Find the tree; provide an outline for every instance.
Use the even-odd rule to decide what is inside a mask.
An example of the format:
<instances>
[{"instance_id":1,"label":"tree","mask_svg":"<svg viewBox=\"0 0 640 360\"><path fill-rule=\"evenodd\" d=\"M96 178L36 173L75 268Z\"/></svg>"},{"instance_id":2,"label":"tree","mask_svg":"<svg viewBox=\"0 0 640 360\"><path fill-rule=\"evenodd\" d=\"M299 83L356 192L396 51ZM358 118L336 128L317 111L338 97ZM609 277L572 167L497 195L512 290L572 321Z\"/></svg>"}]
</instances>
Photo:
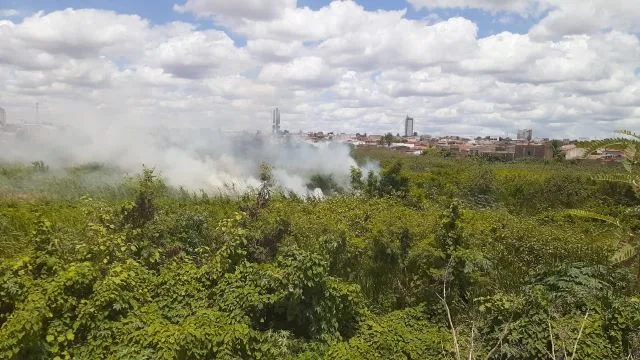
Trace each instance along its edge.
<instances>
[{"instance_id":1,"label":"tree","mask_svg":"<svg viewBox=\"0 0 640 360\"><path fill-rule=\"evenodd\" d=\"M578 217L601 221L612 225L616 227L618 239L618 249L611 258L611 262L614 264L631 263L636 262L636 286L640 288L640 243L638 240L638 230L635 226L621 219L606 215L584 210L575 209L566 211L569 214Z\"/></svg>"},{"instance_id":2,"label":"tree","mask_svg":"<svg viewBox=\"0 0 640 360\"><path fill-rule=\"evenodd\" d=\"M266 163L262 163L260 166L260 173L259 178L262 183L259 191L257 200L256 204L258 209L261 209L267 206L271 193L271 187L273 186L274 182L272 173L272 169L270 165Z\"/></svg>"},{"instance_id":3,"label":"tree","mask_svg":"<svg viewBox=\"0 0 640 360\"><path fill-rule=\"evenodd\" d=\"M585 157L599 149L610 147L623 148L624 152L623 165L626 173L597 177L595 180L619 182L630 184L636 193L640 193L640 175L636 167L640 161L640 135L627 130L616 131L626 137L609 139L593 142L585 152ZM636 286L640 287L640 245L638 239L638 230L629 224L616 218L602 214L581 210L569 210L568 213L575 216L603 221L613 225L617 227L619 236L619 249L611 259L614 264L636 262L637 269L636 278Z\"/></svg>"},{"instance_id":4,"label":"tree","mask_svg":"<svg viewBox=\"0 0 640 360\"><path fill-rule=\"evenodd\" d=\"M382 170L379 187L381 195L395 195L401 197L406 197L409 192L409 178L405 175L402 174L402 162L398 160L391 165Z\"/></svg>"},{"instance_id":5,"label":"tree","mask_svg":"<svg viewBox=\"0 0 640 360\"><path fill-rule=\"evenodd\" d=\"M320 174L313 174L308 182L307 187L310 191L318 188L322 190L323 194L329 195L337 192L338 193L342 192L341 188L334 179L331 174L326 175Z\"/></svg>"},{"instance_id":6,"label":"tree","mask_svg":"<svg viewBox=\"0 0 640 360\"><path fill-rule=\"evenodd\" d=\"M166 186L154 173L154 169L144 168L142 174L138 179L136 186L137 194L134 202L125 205L123 209L123 219L124 223L132 226L135 228L139 228L153 219L155 212L155 208L154 199L157 195L166 190Z\"/></svg>"},{"instance_id":7,"label":"tree","mask_svg":"<svg viewBox=\"0 0 640 360\"><path fill-rule=\"evenodd\" d=\"M366 187L366 194L370 196L374 196L378 194L379 190L379 181L374 171L370 170L368 173Z\"/></svg>"},{"instance_id":8,"label":"tree","mask_svg":"<svg viewBox=\"0 0 640 360\"><path fill-rule=\"evenodd\" d=\"M460 206L457 202L453 202L447 210L442 215L440 227L436 233L436 241L443 255L443 259L445 282L450 278L453 288L457 289L457 294L464 302L468 302L468 289L470 281L465 272L466 264L464 253L466 246L460 225L462 214Z\"/></svg>"},{"instance_id":9,"label":"tree","mask_svg":"<svg viewBox=\"0 0 640 360\"><path fill-rule=\"evenodd\" d=\"M360 168L356 167L351 167L350 173L351 183L352 188L356 191L360 191L364 190L364 183L362 179L363 175L362 171Z\"/></svg>"},{"instance_id":10,"label":"tree","mask_svg":"<svg viewBox=\"0 0 640 360\"><path fill-rule=\"evenodd\" d=\"M584 158L600 149L607 148L615 148L624 150L623 159L622 163L626 172L627 173L617 174L613 176L598 177L596 180L610 181L627 183L633 186L635 192L640 192L640 174L636 167L640 162L640 135L627 130L621 130L616 132L625 137L612 138L593 142L585 150Z\"/></svg>"},{"instance_id":11,"label":"tree","mask_svg":"<svg viewBox=\"0 0 640 360\"><path fill-rule=\"evenodd\" d=\"M382 142L382 144L387 144L387 146L389 146L393 143L394 139L394 138L393 134L389 132L383 136L381 140Z\"/></svg>"},{"instance_id":12,"label":"tree","mask_svg":"<svg viewBox=\"0 0 640 360\"><path fill-rule=\"evenodd\" d=\"M555 159L562 159L562 154L561 147L563 146L563 142L560 140L555 139L551 141L551 145L553 157Z\"/></svg>"}]
</instances>

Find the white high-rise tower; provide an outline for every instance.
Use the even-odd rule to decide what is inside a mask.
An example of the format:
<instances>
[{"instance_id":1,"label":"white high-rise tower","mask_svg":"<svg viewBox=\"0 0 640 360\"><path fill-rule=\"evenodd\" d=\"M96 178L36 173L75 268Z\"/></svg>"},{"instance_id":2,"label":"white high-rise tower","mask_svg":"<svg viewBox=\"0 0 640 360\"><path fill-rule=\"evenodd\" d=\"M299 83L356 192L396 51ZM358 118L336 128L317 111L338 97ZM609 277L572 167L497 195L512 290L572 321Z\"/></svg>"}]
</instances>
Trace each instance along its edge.
<instances>
[{"instance_id":1,"label":"white high-rise tower","mask_svg":"<svg viewBox=\"0 0 640 360\"><path fill-rule=\"evenodd\" d=\"M272 129L273 134L279 134L280 132L280 110L277 108L273 110Z\"/></svg>"},{"instance_id":2,"label":"white high-rise tower","mask_svg":"<svg viewBox=\"0 0 640 360\"><path fill-rule=\"evenodd\" d=\"M406 137L413 136L414 132L414 119L410 117L409 118L408 114L405 120L405 127L404 136Z\"/></svg>"},{"instance_id":3,"label":"white high-rise tower","mask_svg":"<svg viewBox=\"0 0 640 360\"><path fill-rule=\"evenodd\" d=\"M0 106L0 127L5 126L6 124L6 111L2 108Z\"/></svg>"},{"instance_id":4,"label":"white high-rise tower","mask_svg":"<svg viewBox=\"0 0 640 360\"><path fill-rule=\"evenodd\" d=\"M517 139L520 140L524 140L531 141L532 139L532 129L519 129L517 133Z\"/></svg>"}]
</instances>

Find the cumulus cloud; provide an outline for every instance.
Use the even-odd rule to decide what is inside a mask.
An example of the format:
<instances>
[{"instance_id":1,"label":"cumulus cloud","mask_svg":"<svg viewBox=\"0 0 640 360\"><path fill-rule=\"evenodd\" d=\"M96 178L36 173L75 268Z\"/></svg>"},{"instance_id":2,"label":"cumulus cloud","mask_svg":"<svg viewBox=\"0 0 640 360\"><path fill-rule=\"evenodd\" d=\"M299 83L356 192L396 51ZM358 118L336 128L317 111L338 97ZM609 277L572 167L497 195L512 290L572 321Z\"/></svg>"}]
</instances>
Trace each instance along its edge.
<instances>
[{"instance_id":1,"label":"cumulus cloud","mask_svg":"<svg viewBox=\"0 0 640 360\"><path fill-rule=\"evenodd\" d=\"M319 41L352 33L391 27L400 22L407 11L367 11L354 1L335 1L317 10L313 10L307 7L303 8L286 8L280 17L266 21L247 21L235 24L229 24L233 30L250 38L268 38L289 41L293 40L308 41Z\"/></svg>"},{"instance_id":2,"label":"cumulus cloud","mask_svg":"<svg viewBox=\"0 0 640 360\"><path fill-rule=\"evenodd\" d=\"M193 31L186 34L171 37L152 49L147 50L145 57L145 63L155 65L170 74L180 77L192 79L201 79L212 73L228 72L237 73L243 71L249 65L249 59L245 49L236 48L231 38L225 32L214 30L206 31Z\"/></svg>"},{"instance_id":3,"label":"cumulus cloud","mask_svg":"<svg viewBox=\"0 0 640 360\"><path fill-rule=\"evenodd\" d=\"M548 0L553 9L530 31L532 37L542 39L556 38L567 35L586 34L592 33L607 29L615 29L623 31L640 32L640 7L635 0L590 0L586 1L572 0Z\"/></svg>"},{"instance_id":4,"label":"cumulus cloud","mask_svg":"<svg viewBox=\"0 0 640 360\"><path fill-rule=\"evenodd\" d=\"M330 39L320 45L319 49L325 51L333 63L344 66L368 69L370 70L392 66L404 66L418 68L438 63L454 62L463 59L475 50L477 44L476 40L477 26L472 22L463 18L452 18L445 21L428 26L419 22L402 20L392 26L369 31L362 31L354 32L344 36Z\"/></svg>"},{"instance_id":5,"label":"cumulus cloud","mask_svg":"<svg viewBox=\"0 0 640 360\"><path fill-rule=\"evenodd\" d=\"M414 72L409 72L398 70L392 70L383 72L378 78L378 82L385 92L394 97L428 96L429 97L443 97L453 95L461 95L465 93L474 94L491 85L488 79L483 80L476 78L472 78L443 72L441 67L433 67Z\"/></svg>"},{"instance_id":6,"label":"cumulus cloud","mask_svg":"<svg viewBox=\"0 0 640 360\"><path fill-rule=\"evenodd\" d=\"M120 54L125 51L135 49L148 26L148 21L135 15L123 15L108 11L89 9L73 10L72 8L47 14L40 12L24 19L20 25L15 27L11 38L22 43L24 46L54 54L62 54L75 57L86 57L98 53L107 53Z\"/></svg>"},{"instance_id":7,"label":"cumulus cloud","mask_svg":"<svg viewBox=\"0 0 640 360\"><path fill-rule=\"evenodd\" d=\"M181 12L190 12L202 17L208 16L217 17L224 17L254 20L267 20L279 17L285 9L295 8L297 0L269 0L271 1L255 0L232 1L224 0L188 0L184 5L174 5L174 10Z\"/></svg>"},{"instance_id":8,"label":"cumulus cloud","mask_svg":"<svg viewBox=\"0 0 640 360\"><path fill-rule=\"evenodd\" d=\"M305 54L307 51L302 41L281 41L270 39L259 38L257 39L252 39L247 42L247 50L259 60L266 63L275 62L285 62Z\"/></svg>"},{"instance_id":9,"label":"cumulus cloud","mask_svg":"<svg viewBox=\"0 0 640 360\"><path fill-rule=\"evenodd\" d=\"M14 9L0 9L0 18L5 17L14 17L19 15L20 13L18 10Z\"/></svg>"},{"instance_id":10,"label":"cumulus cloud","mask_svg":"<svg viewBox=\"0 0 640 360\"><path fill-rule=\"evenodd\" d=\"M425 8L471 8L482 9L495 12L496 11L510 11L525 14L534 10L537 2L533 0L408 0L408 2L418 9Z\"/></svg>"},{"instance_id":11,"label":"cumulus cloud","mask_svg":"<svg viewBox=\"0 0 640 360\"><path fill-rule=\"evenodd\" d=\"M278 105L282 110L283 127L294 131L401 132L403 117L408 113L416 117L416 130L421 133L510 134L519 126L531 126L546 136L599 135L638 120L640 44L637 34L637 10L630 1L518 0L514 1L410 0L416 8L472 7L500 13L494 18L528 16L537 22L528 33L505 32L482 37L481 27L487 25L461 16L444 16L438 20L408 18L406 10L370 10L355 1L335 1L316 9L297 7L296 1L218 1L188 0L176 5L176 9L203 17L205 26L184 22L156 24L140 16L95 9L67 9L33 14L18 20L0 20L0 106L7 108L10 121L33 119L33 104L38 101L51 122L153 123L162 126L201 126L211 128L269 130L271 109Z\"/></svg>"},{"instance_id":12,"label":"cumulus cloud","mask_svg":"<svg viewBox=\"0 0 640 360\"><path fill-rule=\"evenodd\" d=\"M336 80L335 72L325 64L322 58L318 57L301 57L285 64L269 64L263 67L259 77L260 80L271 83L286 83L306 87L326 87L332 85Z\"/></svg>"},{"instance_id":13,"label":"cumulus cloud","mask_svg":"<svg viewBox=\"0 0 640 360\"><path fill-rule=\"evenodd\" d=\"M590 33L608 29L636 32L640 32L640 7L635 0L492 0L408 0L416 9L457 8L466 8L479 9L494 12L506 12L515 13L525 17L541 18L531 31L532 37L539 39L559 38L563 36ZM509 18L502 17L498 20Z\"/></svg>"}]
</instances>

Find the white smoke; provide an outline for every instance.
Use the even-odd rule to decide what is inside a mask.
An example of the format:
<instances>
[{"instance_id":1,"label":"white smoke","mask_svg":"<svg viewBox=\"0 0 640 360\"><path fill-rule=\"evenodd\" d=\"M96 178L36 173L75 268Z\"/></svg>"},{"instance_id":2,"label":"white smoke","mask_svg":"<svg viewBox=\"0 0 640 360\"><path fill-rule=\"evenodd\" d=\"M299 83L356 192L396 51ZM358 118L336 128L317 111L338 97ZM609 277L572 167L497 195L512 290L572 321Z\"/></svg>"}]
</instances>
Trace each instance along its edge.
<instances>
[{"instance_id":1,"label":"white smoke","mask_svg":"<svg viewBox=\"0 0 640 360\"><path fill-rule=\"evenodd\" d=\"M0 129L0 162L28 162L41 160L53 167L63 167L95 162L116 166L129 173L138 173L143 166L155 168L170 185L209 192L217 192L231 189L242 192L259 186L259 164L266 163L270 165L277 186L302 196L319 196L317 189L308 189L309 178L315 174L330 175L342 188L349 188L349 169L356 165L347 145L338 143L309 144L296 136L275 136L246 132L227 133L205 128L170 128L135 126L112 126L96 126L85 128L78 126L61 128L41 126L34 126L29 129L19 128L9 131Z\"/></svg>"}]
</instances>

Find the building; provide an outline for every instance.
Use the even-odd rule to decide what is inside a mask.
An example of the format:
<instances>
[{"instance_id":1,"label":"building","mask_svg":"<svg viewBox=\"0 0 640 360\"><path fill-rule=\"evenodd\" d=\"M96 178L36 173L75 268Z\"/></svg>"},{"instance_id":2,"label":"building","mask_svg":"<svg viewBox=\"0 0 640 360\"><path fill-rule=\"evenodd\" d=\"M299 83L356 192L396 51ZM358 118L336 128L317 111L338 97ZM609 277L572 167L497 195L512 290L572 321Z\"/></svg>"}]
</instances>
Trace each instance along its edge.
<instances>
[{"instance_id":1,"label":"building","mask_svg":"<svg viewBox=\"0 0 640 360\"><path fill-rule=\"evenodd\" d=\"M517 133L517 140L522 140L531 141L533 137L532 136L532 129L519 129Z\"/></svg>"},{"instance_id":2,"label":"building","mask_svg":"<svg viewBox=\"0 0 640 360\"><path fill-rule=\"evenodd\" d=\"M0 127L4 127L6 124L7 123L6 118L6 111L2 108L0 106Z\"/></svg>"},{"instance_id":3,"label":"building","mask_svg":"<svg viewBox=\"0 0 640 360\"><path fill-rule=\"evenodd\" d=\"M549 160L553 158L553 152L549 143L543 144L519 144L515 145L514 159L534 158L538 159Z\"/></svg>"},{"instance_id":4,"label":"building","mask_svg":"<svg viewBox=\"0 0 640 360\"><path fill-rule=\"evenodd\" d=\"M584 157L585 155L586 150L583 148L579 148L574 145L573 146L573 147L566 150L567 151L563 150L563 152L565 155L565 159L568 160L580 159Z\"/></svg>"},{"instance_id":5,"label":"building","mask_svg":"<svg viewBox=\"0 0 640 360\"><path fill-rule=\"evenodd\" d=\"M277 108L273 110L272 127L272 133L275 134L279 134L280 132L280 112L278 108Z\"/></svg>"},{"instance_id":6,"label":"building","mask_svg":"<svg viewBox=\"0 0 640 360\"><path fill-rule=\"evenodd\" d=\"M405 120L405 124L404 135L406 137L413 136L414 134L414 119L412 118L407 115Z\"/></svg>"}]
</instances>

